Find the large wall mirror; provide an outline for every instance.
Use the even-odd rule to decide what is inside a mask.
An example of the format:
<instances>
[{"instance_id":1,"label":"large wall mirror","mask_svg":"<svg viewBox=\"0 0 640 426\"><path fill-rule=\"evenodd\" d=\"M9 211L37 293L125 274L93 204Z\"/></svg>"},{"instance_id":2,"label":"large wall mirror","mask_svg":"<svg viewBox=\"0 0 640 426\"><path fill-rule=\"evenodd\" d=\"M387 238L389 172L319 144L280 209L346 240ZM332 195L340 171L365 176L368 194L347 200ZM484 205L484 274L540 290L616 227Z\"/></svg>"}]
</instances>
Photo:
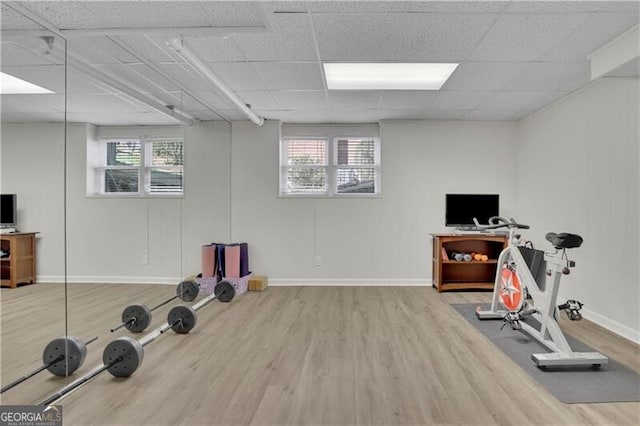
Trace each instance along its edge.
<instances>
[{"instance_id":1,"label":"large wall mirror","mask_svg":"<svg viewBox=\"0 0 640 426\"><path fill-rule=\"evenodd\" d=\"M45 5L2 4L2 73L31 83L29 95L10 88L3 74L2 113L2 194L15 194L18 214L13 228L33 236L33 248L25 249L10 242L21 234L2 230L2 350L1 379L3 404L37 404L101 363L105 345L120 336L140 337L166 320L168 310L179 301L162 304L176 294L176 285L196 269L184 266L200 260L185 258L187 244L183 239L183 224L188 220L184 202L184 163L189 119L180 115L185 100L184 91L168 82L170 89L159 89L148 74L157 72L144 65L144 36L77 35L38 24L36 9ZM45 370L14 387L10 386L43 365L45 348L55 339L55 346L46 353L72 353L79 348L75 358L56 363L58 375ZM146 327L120 327L124 310L141 304L152 310ZM12 288L12 277L32 274ZM108 382L113 376L105 375L95 380ZM30 255L32 272L24 270ZM18 270L9 270L19 256Z\"/></svg>"},{"instance_id":2,"label":"large wall mirror","mask_svg":"<svg viewBox=\"0 0 640 426\"><path fill-rule=\"evenodd\" d=\"M3 404L31 404L69 380L65 375L67 364L61 361L50 367L55 374L45 371L14 387L10 386L43 364L43 355L49 343L54 342L47 353L54 355L64 349L64 338L69 333L66 275L67 269L65 221L66 198L67 104L66 40L8 5L2 4L1 17L2 36L1 53L2 84L1 89L1 186L2 200L1 271L2 275L1 306L1 376Z\"/></svg>"}]
</instances>

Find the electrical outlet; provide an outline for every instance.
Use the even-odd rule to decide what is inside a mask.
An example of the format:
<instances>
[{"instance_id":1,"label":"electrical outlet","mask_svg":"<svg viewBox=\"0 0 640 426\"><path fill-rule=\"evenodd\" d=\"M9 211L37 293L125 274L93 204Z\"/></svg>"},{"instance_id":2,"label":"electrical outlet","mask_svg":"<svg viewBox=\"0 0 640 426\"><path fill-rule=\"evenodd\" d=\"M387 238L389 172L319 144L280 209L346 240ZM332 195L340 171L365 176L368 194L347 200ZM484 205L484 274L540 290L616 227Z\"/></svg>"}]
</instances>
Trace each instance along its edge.
<instances>
[{"instance_id":1,"label":"electrical outlet","mask_svg":"<svg viewBox=\"0 0 640 426\"><path fill-rule=\"evenodd\" d=\"M149 264L149 258L148 254L143 254L142 257L142 263L146 265Z\"/></svg>"},{"instance_id":2,"label":"electrical outlet","mask_svg":"<svg viewBox=\"0 0 640 426\"><path fill-rule=\"evenodd\" d=\"M315 266L321 266L322 261L321 256L315 256Z\"/></svg>"}]
</instances>

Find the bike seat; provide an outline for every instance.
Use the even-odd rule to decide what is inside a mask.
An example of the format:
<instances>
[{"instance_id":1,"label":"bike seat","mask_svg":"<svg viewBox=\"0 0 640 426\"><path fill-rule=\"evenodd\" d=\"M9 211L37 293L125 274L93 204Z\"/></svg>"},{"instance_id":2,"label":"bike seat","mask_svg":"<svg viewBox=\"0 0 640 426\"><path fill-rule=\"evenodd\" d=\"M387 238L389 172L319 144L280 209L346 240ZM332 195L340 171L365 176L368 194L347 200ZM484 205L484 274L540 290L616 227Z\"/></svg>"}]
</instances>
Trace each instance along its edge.
<instances>
[{"instance_id":1,"label":"bike seat","mask_svg":"<svg viewBox=\"0 0 640 426\"><path fill-rule=\"evenodd\" d=\"M576 234L564 233L556 233L550 232L545 235L546 240L550 242L555 248L560 249L575 248L580 247L583 241L582 237Z\"/></svg>"}]
</instances>

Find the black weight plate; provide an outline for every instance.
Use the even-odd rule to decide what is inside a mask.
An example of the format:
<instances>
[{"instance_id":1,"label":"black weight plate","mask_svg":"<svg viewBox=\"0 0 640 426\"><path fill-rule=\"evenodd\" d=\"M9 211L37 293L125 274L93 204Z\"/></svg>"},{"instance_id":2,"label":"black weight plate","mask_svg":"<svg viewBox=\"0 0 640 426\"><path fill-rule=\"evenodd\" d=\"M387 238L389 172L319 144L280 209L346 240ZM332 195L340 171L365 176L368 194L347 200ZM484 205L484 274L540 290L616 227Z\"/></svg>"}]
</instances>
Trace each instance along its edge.
<instances>
[{"instance_id":1,"label":"black weight plate","mask_svg":"<svg viewBox=\"0 0 640 426\"><path fill-rule=\"evenodd\" d=\"M139 341L128 336L123 336L112 341L106 346L103 352L103 364L107 365L121 358L121 360L108 368L107 371L115 377L128 377L138 369L142 362L144 355L144 349L142 345Z\"/></svg>"},{"instance_id":2,"label":"black weight plate","mask_svg":"<svg viewBox=\"0 0 640 426\"><path fill-rule=\"evenodd\" d=\"M219 301L226 303L231 301L235 296L235 289L231 283L227 281L221 281L216 285L214 289L214 293Z\"/></svg>"},{"instance_id":3,"label":"black weight plate","mask_svg":"<svg viewBox=\"0 0 640 426\"><path fill-rule=\"evenodd\" d=\"M195 310L189 306L183 305L177 305L170 310L167 321L170 324L173 331L180 334L186 334L194 328L197 322L197 314Z\"/></svg>"},{"instance_id":4,"label":"black weight plate","mask_svg":"<svg viewBox=\"0 0 640 426\"><path fill-rule=\"evenodd\" d=\"M186 302L190 302L194 300L198 296L199 292L199 285L194 281L184 281L179 283L177 287L176 292L177 296L182 300Z\"/></svg>"},{"instance_id":5,"label":"black weight plate","mask_svg":"<svg viewBox=\"0 0 640 426\"><path fill-rule=\"evenodd\" d=\"M126 329L132 332L139 333L145 330L150 325L152 318L152 314L149 308L143 304L133 304L128 306L123 310L121 319L124 324Z\"/></svg>"},{"instance_id":6,"label":"black weight plate","mask_svg":"<svg viewBox=\"0 0 640 426\"><path fill-rule=\"evenodd\" d=\"M72 336L68 336L55 339L46 346L43 352L42 358L45 365L62 356L63 359L53 364L47 368L49 372L57 376L65 377L73 373L83 364L87 351L86 345L81 340Z\"/></svg>"}]
</instances>

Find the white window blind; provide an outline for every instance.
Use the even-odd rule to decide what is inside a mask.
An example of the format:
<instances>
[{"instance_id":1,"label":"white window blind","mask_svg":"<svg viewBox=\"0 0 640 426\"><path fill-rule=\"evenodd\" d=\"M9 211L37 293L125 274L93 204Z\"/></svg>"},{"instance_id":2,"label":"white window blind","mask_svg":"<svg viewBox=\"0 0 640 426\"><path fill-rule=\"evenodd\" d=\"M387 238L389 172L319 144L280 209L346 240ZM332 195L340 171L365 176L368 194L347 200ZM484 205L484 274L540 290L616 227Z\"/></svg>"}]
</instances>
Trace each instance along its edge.
<instances>
[{"instance_id":1,"label":"white window blind","mask_svg":"<svg viewBox=\"0 0 640 426\"><path fill-rule=\"evenodd\" d=\"M379 157L376 140L372 138L338 138L334 141L335 145L334 151L336 170L336 190L337 194L358 193L377 194L377 177L379 173Z\"/></svg>"},{"instance_id":2,"label":"white window blind","mask_svg":"<svg viewBox=\"0 0 640 426\"><path fill-rule=\"evenodd\" d=\"M99 196L146 196L169 195L178 196L183 194L183 143L181 138L160 138L133 137L129 138L105 138L89 143L87 152L88 166L88 175L87 189L88 195Z\"/></svg>"},{"instance_id":3,"label":"white window blind","mask_svg":"<svg viewBox=\"0 0 640 426\"><path fill-rule=\"evenodd\" d=\"M380 194L380 142L378 137L308 137L286 137L281 140L280 183L280 195L285 196L371 196Z\"/></svg>"},{"instance_id":4,"label":"white window blind","mask_svg":"<svg viewBox=\"0 0 640 426\"><path fill-rule=\"evenodd\" d=\"M321 194L327 192L328 141L325 139L287 139L283 145L284 150L283 157L285 160L281 170L281 191L290 194Z\"/></svg>"}]
</instances>

